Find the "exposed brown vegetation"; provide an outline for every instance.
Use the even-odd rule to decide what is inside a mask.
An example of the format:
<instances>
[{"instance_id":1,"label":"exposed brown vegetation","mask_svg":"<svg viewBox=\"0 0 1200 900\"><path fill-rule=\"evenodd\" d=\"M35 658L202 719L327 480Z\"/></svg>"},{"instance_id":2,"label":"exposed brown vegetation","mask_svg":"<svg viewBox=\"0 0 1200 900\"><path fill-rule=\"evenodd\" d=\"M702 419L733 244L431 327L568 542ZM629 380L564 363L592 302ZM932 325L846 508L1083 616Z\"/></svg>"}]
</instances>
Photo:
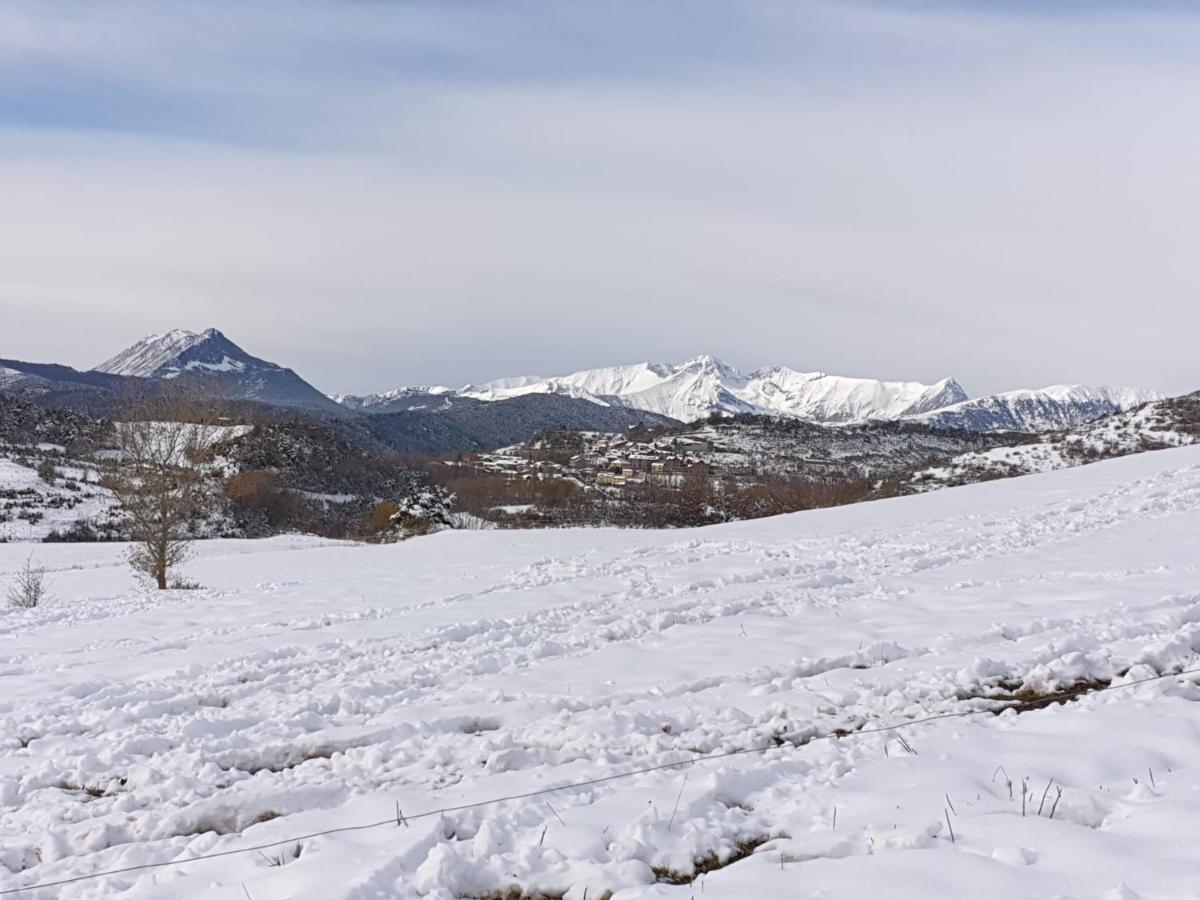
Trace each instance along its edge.
<instances>
[{"instance_id":1,"label":"exposed brown vegetation","mask_svg":"<svg viewBox=\"0 0 1200 900\"><path fill-rule=\"evenodd\" d=\"M899 492L896 483L841 477L820 478L767 475L727 478L711 474L706 467L697 466L683 474L674 485L648 481L628 484L618 491L602 491L568 478L509 477L475 464L469 456L450 460L419 463L436 482L455 494L457 510L515 527L539 525L602 525L650 528L689 527L724 521L759 518L808 509L821 508L889 496ZM502 507L533 506L531 513L505 514Z\"/></svg>"},{"instance_id":2,"label":"exposed brown vegetation","mask_svg":"<svg viewBox=\"0 0 1200 900\"><path fill-rule=\"evenodd\" d=\"M1029 687L1017 682L1005 681L1000 683L997 688L982 695L988 699L998 701L1002 704L996 712L1012 709L1019 713L1033 711L1059 704L1064 704L1080 696L1099 690L1104 690L1111 686L1111 680L1089 678L1079 680L1052 691Z\"/></svg>"},{"instance_id":3,"label":"exposed brown vegetation","mask_svg":"<svg viewBox=\"0 0 1200 900\"><path fill-rule=\"evenodd\" d=\"M657 880L661 883L676 885L686 885L691 884L702 875L719 870L747 858L768 841L768 837L756 837L739 842L728 855L722 856L712 853L693 862L693 873L676 872L665 868L657 868L653 870Z\"/></svg>"},{"instance_id":4,"label":"exposed brown vegetation","mask_svg":"<svg viewBox=\"0 0 1200 900\"><path fill-rule=\"evenodd\" d=\"M252 470L233 475L225 480L223 488L225 498L234 510L245 517L261 520L267 529L278 530L298 521L303 506L300 499L295 493L279 488L277 476L272 471Z\"/></svg>"}]
</instances>

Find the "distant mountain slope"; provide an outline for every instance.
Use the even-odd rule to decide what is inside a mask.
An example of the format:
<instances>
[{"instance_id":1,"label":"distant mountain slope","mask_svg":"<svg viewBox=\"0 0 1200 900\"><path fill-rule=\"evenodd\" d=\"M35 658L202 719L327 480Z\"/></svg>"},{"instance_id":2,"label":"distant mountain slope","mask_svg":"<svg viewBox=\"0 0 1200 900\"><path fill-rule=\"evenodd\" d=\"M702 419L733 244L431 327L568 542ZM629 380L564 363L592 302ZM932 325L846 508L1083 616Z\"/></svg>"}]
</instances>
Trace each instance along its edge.
<instances>
[{"instance_id":1,"label":"distant mountain slope","mask_svg":"<svg viewBox=\"0 0 1200 900\"><path fill-rule=\"evenodd\" d=\"M1081 424L1161 398L1159 392L1126 388L1092 387L1081 385L1058 385L1036 390L1011 391L965 400L912 418L938 428L953 428L977 431L1003 430L1029 432L1057 430Z\"/></svg>"},{"instance_id":2,"label":"distant mountain slope","mask_svg":"<svg viewBox=\"0 0 1200 900\"><path fill-rule=\"evenodd\" d=\"M772 415L828 424L858 424L866 422L912 420L940 429L1039 431L1065 428L1161 397L1154 391L1074 385L1008 392L971 399L956 381L950 377L931 384L844 377L817 372L800 372L784 367L763 368L746 375L713 356L699 356L676 365L647 363L586 370L559 377L522 376L462 387L404 388L382 394L339 398L348 407L364 411L392 411L409 408L447 408L466 398L490 402L532 395L558 395L588 400L602 405L644 410L689 423L713 415Z\"/></svg>"},{"instance_id":3,"label":"distant mountain slope","mask_svg":"<svg viewBox=\"0 0 1200 900\"><path fill-rule=\"evenodd\" d=\"M95 367L94 371L130 377L166 377L168 370L178 374L177 367L171 365L178 357L192 347L205 341L210 334L220 335L213 329L200 334L180 329L176 329L164 334L147 336L100 365Z\"/></svg>"},{"instance_id":4,"label":"distant mountain slope","mask_svg":"<svg viewBox=\"0 0 1200 900\"><path fill-rule=\"evenodd\" d=\"M123 377L95 371L82 371L63 365L31 362L9 359L0 359L0 389L20 389L35 392L39 390L50 390L53 386L70 385L108 390L118 390L125 382Z\"/></svg>"},{"instance_id":5,"label":"distant mountain slope","mask_svg":"<svg viewBox=\"0 0 1200 900\"><path fill-rule=\"evenodd\" d=\"M473 406L478 402L474 399L462 396L446 388L432 387L399 388L398 389L378 394L361 396L351 395L331 395L331 399L348 408L357 411L377 414L415 410L427 410L432 411L448 409L457 406Z\"/></svg>"},{"instance_id":6,"label":"distant mountain slope","mask_svg":"<svg viewBox=\"0 0 1200 900\"><path fill-rule=\"evenodd\" d=\"M932 409L965 399L967 395L951 378L930 385L914 382L892 382L836 376L820 373L800 373L785 367L762 369L746 375L713 356L701 355L677 365L645 364L583 371L557 378L501 380L462 389L461 394L489 401L529 393L560 393L655 412L682 421L692 421L714 414L775 414L822 422L857 422L875 419L892 419Z\"/></svg>"},{"instance_id":7,"label":"distant mountain slope","mask_svg":"<svg viewBox=\"0 0 1200 900\"><path fill-rule=\"evenodd\" d=\"M623 431L635 425L678 425L676 421L654 413L618 407L605 407L584 399L559 396L520 396L491 403L478 401L437 411L418 409L366 416L365 421L355 420L345 423L344 428L365 429L376 441L398 453L416 455L437 455L451 452L488 450L524 441L543 430Z\"/></svg>"},{"instance_id":8,"label":"distant mountain slope","mask_svg":"<svg viewBox=\"0 0 1200 900\"><path fill-rule=\"evenodd\" d=\"M1058 432L1043 435L1039 439L1010 446L965 453L947 462L918 472L913 482L920 490L1071 467L1103 459L1200 442L1200 391L1186 395L1154 401Z\"/></svg>"},{"instance_id":9,"label":"distant mountain slope","mask_svg":"<svg viewBox=\"0 0 1200 900\"><path fill-rule=\"evenodd\" d=\"M782 367L755 372L742 396L760 408L811 421L834 423L901 419L961 401L967 397L962 387L950 377L928 385L918 382L891 382L814 373L801 373Z\"/></svg>"},{"instance_id":10,"label":"distant mountain slope","mask_svg":"<svg viewBox=\"0 0 1200 900\"><path fill-rule=\"evenodd\" d=\"M82 372L63 365L34 363L8 359L0 361L0 393L49 409L64 409L92 416L113 416L120 409L128 380L120 376L94 372Z\"/></svg>"},{"instance_id":11,"label":"distant mountain slope","mask_svg":"<svg viewBox=\"0 0 1200 900\"><path fill-rule=\"evenodd\" d=\"M554 394L588 400L603 405L643 410L681 421L699 420L714 413L783 415L819 422L858 422L876 419L894 419L931 410L966 399L967 395L952 378L929 385L916 382L892 382L799 372L780 366L745 375L717 358L705 354L678 364L639 364L587 370L560 377L527 376L493 381L456 390L445 388L403 389L382 394L343 399L352 408L367 410L390 405L400 396L407 404L422 396L422 404L447 403L449 398L463 397L492 402L533 394Z\"/></svg>"},{"instance_id":12,"label":"distant mountain slope","mask_svg":"<svg viewBox=\"0 0 1200 900\"><path fill-rule=\"evenodd\" d=\"M184 379L216 385L223 396L230 399L255 401L278 406L290 406L333 411L342 407L302 379L292 370L250 355L215 328L210 329L197 333L177 329L164 334L148 336L97 367L94 372L137 378L173 380Z\"/></svg>"},{"instance_id":13,"label":"distant mountain slope","mask_svg":"<svg viewBox=\"0 0 1200 900\"><path fill-rule=\"evenodd\" d=\"M98 444L111 436L112 424L106 420L87 416L64 409L46 409L13 396L0 393L0 444L21 445L33 445L48 443L67 447L90 446Z\"/></svg>"}]
</instances>

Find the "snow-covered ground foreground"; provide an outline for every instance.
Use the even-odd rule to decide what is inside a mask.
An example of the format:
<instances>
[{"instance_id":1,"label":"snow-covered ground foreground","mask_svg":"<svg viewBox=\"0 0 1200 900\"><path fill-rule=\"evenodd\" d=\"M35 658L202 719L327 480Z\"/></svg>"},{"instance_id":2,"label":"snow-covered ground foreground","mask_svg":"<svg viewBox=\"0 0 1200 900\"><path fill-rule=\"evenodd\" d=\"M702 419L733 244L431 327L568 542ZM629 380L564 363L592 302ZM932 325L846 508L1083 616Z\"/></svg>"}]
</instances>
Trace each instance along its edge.
<instances>
[{"instance_id":1,"label":"snow-covered ground foreground","mask_svg":"<svg viewBox=\"0 0 1200 900\"><path fill-rule=\"evenodd\" d=\"M0 613L0 895L34 898L513 898L737 900L748 897L1200 897L1200 689L1197 674L1087 694L1064 705L872 730L925 716L988 709L984 694L1128 682L1200 664L1200 448L1184 448L931 494L691 531L449 532L388 547L335 545L304 538L204 543L187 572L204 590L151 593L134 587L117 546L39 546L39 560L54 570L54 602L36 611ZM286 843L273 848L9 895L25 885L285 840L301 834L391 820L398 806L411 821ZM759 746L770 749L442 815L425 812ZM0 581L23 563L29 546L0 545Z\"/></svg>"}]
</instances>

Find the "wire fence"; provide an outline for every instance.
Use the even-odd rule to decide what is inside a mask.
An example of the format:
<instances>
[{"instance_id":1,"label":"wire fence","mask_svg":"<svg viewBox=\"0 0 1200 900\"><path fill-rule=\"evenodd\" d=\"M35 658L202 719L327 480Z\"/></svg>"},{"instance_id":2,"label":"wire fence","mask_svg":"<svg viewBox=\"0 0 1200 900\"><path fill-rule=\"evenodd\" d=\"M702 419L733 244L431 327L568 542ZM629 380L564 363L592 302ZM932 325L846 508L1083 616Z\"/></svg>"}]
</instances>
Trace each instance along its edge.
<instances>
[{"instance_id":1,"label":"wire fence","mask_svg":"<svg viewBox=\"0 0 1200 900\"><path fill-rule=\"evenodd\" d=\"M0 889L0 896L8 896L136 872L173 867L246 853L261 852L325 836L390 827L403 827L414 821L572 790L604 784L666 770L677 769L735 757L762 754L777 750L794 749L824 740L846 740L872 734L895 732L938 721L983 716L994 716L1007 707L933 714L884 726L815 735L791 741L772 740L769 744L698 756L684 760L641 767L594 778L483 800L438 808L404 816L398 806L394 816L364 824L342 826L294 836L270 842L194 855L184 858L129 866L12 888ZM1083 687L1036 697L1038 707L1072 699L1083 695L1128 689L1143 684L1200 673L1200 666L1115 684Z\"/></svg>"}]
</instances>

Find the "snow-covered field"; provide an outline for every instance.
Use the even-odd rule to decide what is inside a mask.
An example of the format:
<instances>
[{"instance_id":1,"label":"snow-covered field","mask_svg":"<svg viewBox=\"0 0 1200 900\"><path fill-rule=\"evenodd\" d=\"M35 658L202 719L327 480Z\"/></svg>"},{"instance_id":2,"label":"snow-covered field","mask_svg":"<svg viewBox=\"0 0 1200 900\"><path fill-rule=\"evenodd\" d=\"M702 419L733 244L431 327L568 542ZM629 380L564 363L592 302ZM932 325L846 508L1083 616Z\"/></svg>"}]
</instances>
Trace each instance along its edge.
<instances>
[{"instance_id":1,"label":"snow-covered field","mask_svg":"<svg viewBox=\"0 0 1200 900\"><path fill-rule=\"evenodd\" d=\"M1170 677L1035 710L936 720L885 733L874 729L932 715L988 709L987 693L1130 682L1200 663L1200 448L1190 447L911 497L690 531L451 531L393 546L347 546L301 538L203 543L186 571L204 590L149 593L131 583L118 545L38 547L53 576L54 601L39 610L0 613L0 896L86 898L563 898L930 897L1200 897L1200 676ZM13 894L27 884L265 844L331 828L391 821L398 807L412 821L300 840L274 848ZM440 815L423 813L667 763L677 768ZM29 546L0 545L0 581L23 563ZM764 747L767 751L704 761L703 755Z\"/></svg>"}]
</instances>

